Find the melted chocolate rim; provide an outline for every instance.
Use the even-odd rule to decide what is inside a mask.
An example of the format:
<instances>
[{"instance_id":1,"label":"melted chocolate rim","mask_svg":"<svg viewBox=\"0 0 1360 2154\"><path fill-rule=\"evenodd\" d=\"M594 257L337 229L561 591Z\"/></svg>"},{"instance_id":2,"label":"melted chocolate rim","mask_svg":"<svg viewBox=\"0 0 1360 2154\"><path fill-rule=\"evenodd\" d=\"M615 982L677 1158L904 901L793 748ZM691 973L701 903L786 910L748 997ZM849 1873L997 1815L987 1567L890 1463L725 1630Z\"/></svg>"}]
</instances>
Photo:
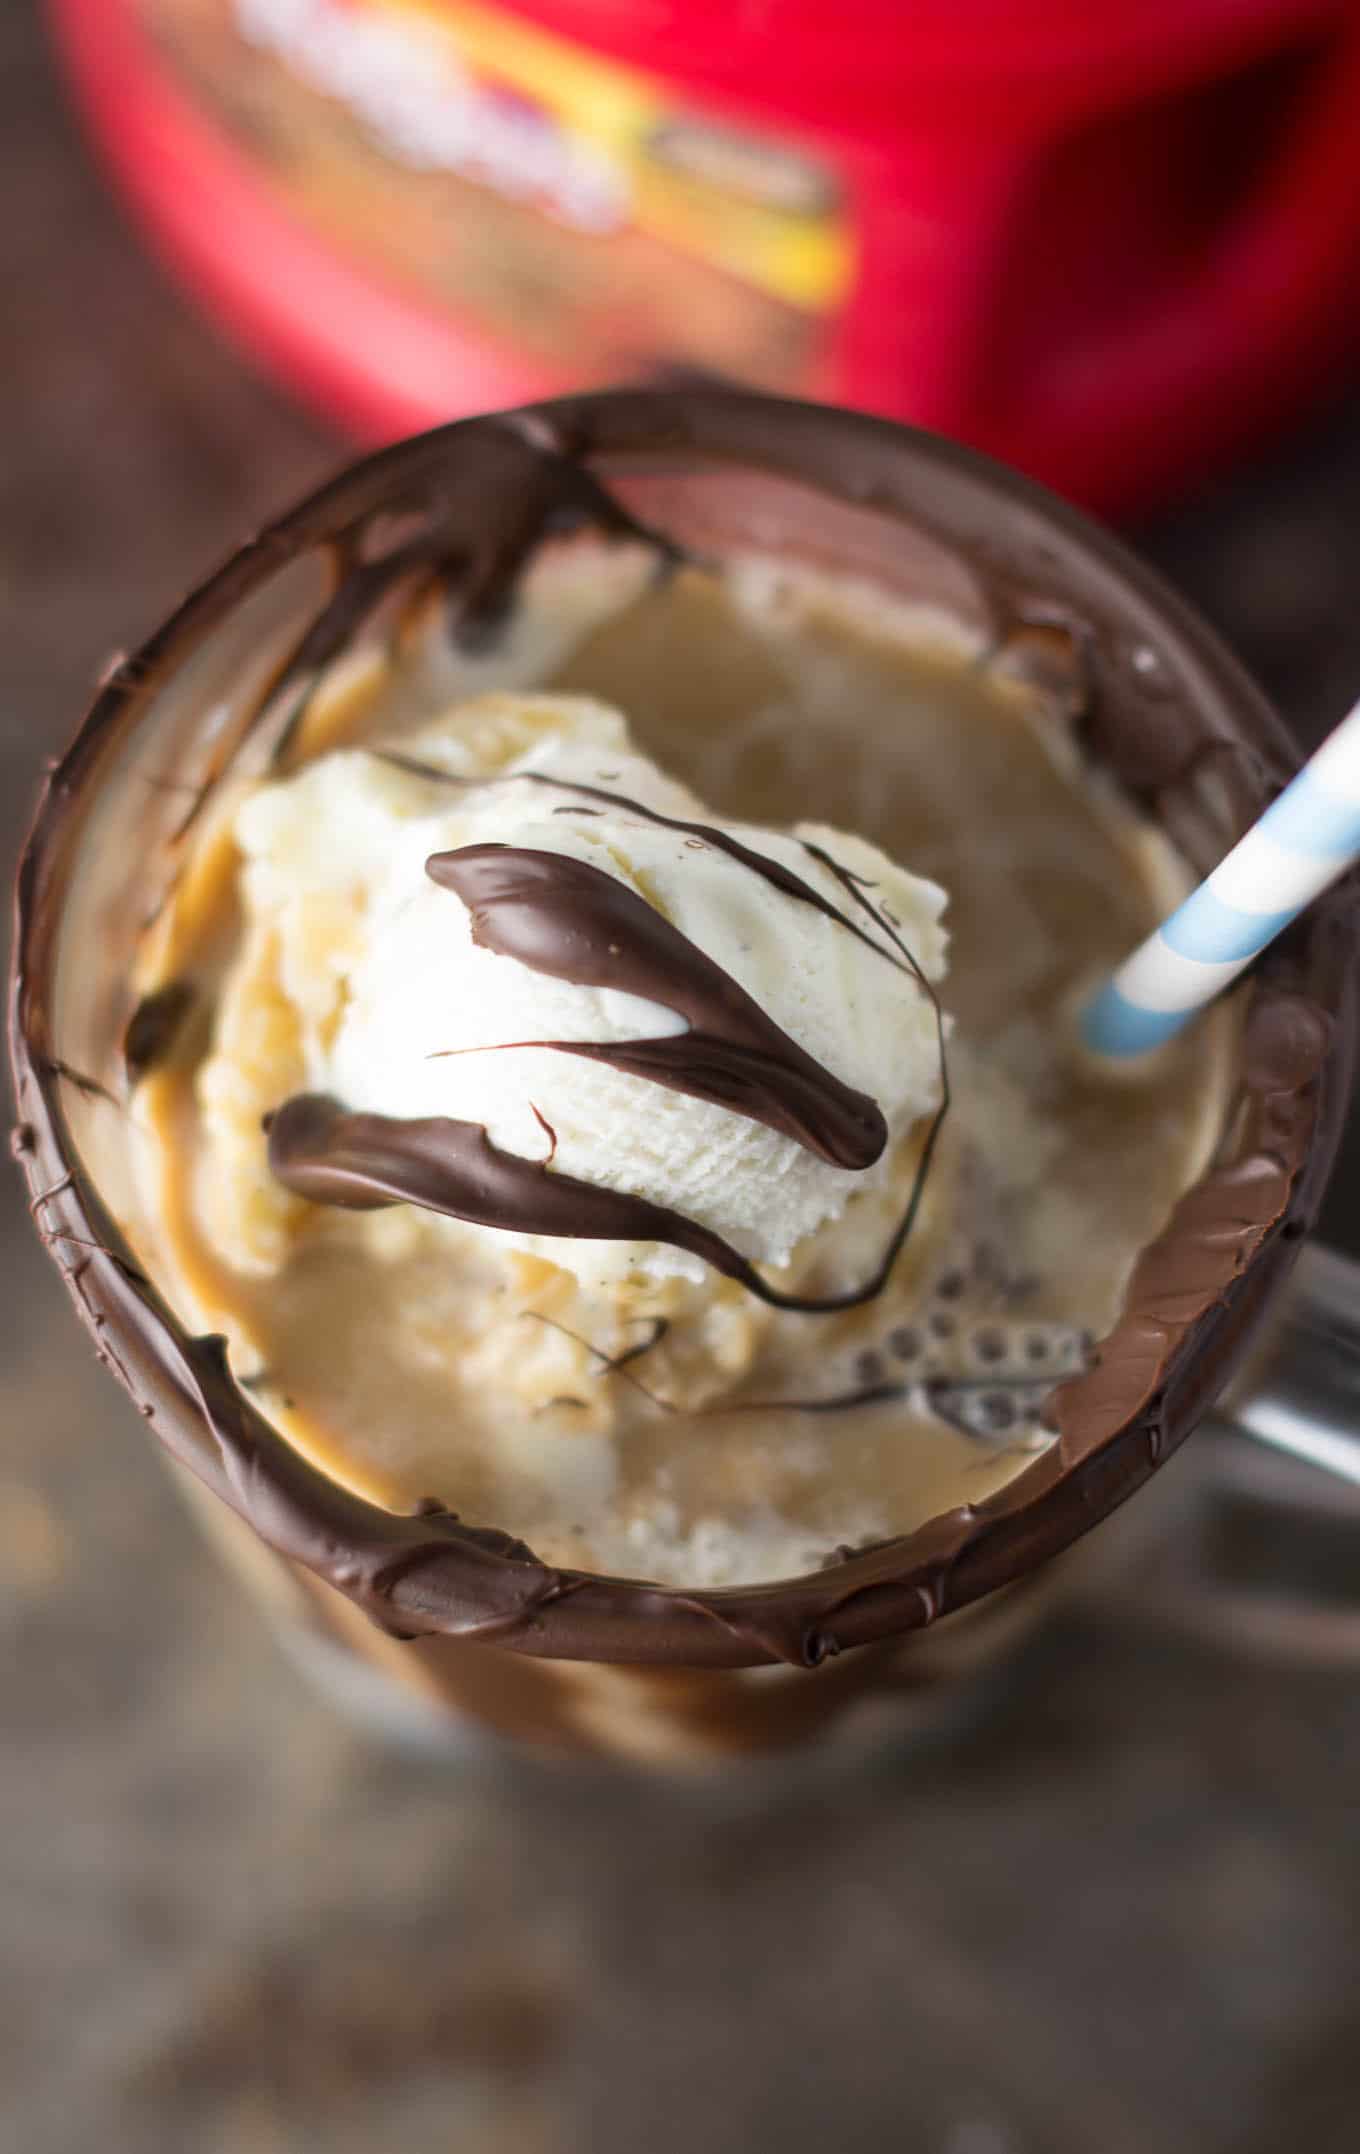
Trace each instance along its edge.
<instances>
[{"instance_id":1,"label":"melted chocolate rim","mask_svg":"<svg viewBox=\"0 0 1360 2154\"><path fill-rule=\"evenodd\" d=\"M488 1639L519 1651L569 1658L734 1667L778 1660L809 1667L843 1648L919 1627L1049 1559L1124 1499L1164 1461L1219 1392L1317 1212L1348 1101L1356 1022L1357 877L1348 878L1256 966L1237 1064L1240 1103L1231 1155L1203 1176L1135 1267L1125 1311L1091 1369L1053 1394L1058 1441L994 1496L798 1580L703 1592L551 1567L509 1536L430 1509L402 1517L348 1493L295 1453L229 1374L222 1340L190 1336L137 1265L82 1164L67 1122L48 1006L66 874L107 755L121 746L164 679L243 598L308 547L325 547L353 569L355 536L382 514L455 498L460 456L522 459L524 488L569 511L599 474L665 470L690 460L764 470L935 535L979 572L999 625L1054 625L1079 642L1089 668L1087 742L1137 798L1183 836L1192 774L1214 756L1233 760L1240 829L1298 763L1287 735L1242 671L1180 601L1116 542L1041 490L956 445L865 417L726 391L697 390L574 397L492 419L463 421L372 456L270 527L193 594L136 656L114 666L75 741L47 778L18 876L9 1040L21 1119L14 1140L39 1224L98 1349L171 1453L280 1551L346 1594L388 1631ZM534 540L517 493L482 503L502 516L491 559L472 574L501 604ZM1132 640L1155 653L1161 684L1153 694L1125 661Z\"/></svg>"}]
</instances>

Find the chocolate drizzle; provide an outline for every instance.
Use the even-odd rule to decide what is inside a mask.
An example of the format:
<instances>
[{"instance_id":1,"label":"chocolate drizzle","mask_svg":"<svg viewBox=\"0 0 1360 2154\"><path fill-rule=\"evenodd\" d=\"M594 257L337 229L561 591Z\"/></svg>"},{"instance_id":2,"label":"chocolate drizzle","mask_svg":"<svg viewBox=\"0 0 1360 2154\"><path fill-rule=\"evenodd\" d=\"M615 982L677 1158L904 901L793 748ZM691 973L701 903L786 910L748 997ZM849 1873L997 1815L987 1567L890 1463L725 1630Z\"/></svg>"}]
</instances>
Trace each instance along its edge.
<instances>
[{"instance_id":1,"label":"chocolate drizzle","mask_svg":"<svg viewBox=\"0 0 1360 2154\"><path fill-rule=\"evenodd\" d=\"M351 1209L373 1209L404 1201L482 1226L573 1239L658 1241L686 1250L775 1308L810 1315L853 1308L879 1293L901 1238L867 1282L830 1297L798 1296L775 1289L722 1237L669 1207L553 1170L547 1164L496 1147L481 1124L442 1117L408 1118L351 1112L325 1095L305 1094L288 1099L268 1120L268 1154L271 1170L289 1189L313 1202Z\"/></svg>"},{"instance_id":2,"label":"chocolate drizzle","mask_svg":"<svg viewBox=\"0 0 1360 2154\"><path fill-rule=\"evenodd\" d=\"M977 532L990 533L989 583L1011 615L1037 594L1082 623L1091 667L1090 750L1208 865L1296 764L1286 737L1250 684L1207 632L1111 540L1059 505L965 452L869 419L738 394L699 391L578 398L508 420L466 422L371 458L245 549L107 682L74 745L48 779L20 871L10 1034L21 1123L14 1141L34 1210L92 1339L169 1451L285 1557L320 1576L390 1632L492 1640L528 1655L719 1668L781 1660L808 1667L847 1647L912 1630L1011 1581L1059 1551L1131 1493L1178 1444L1227 1379L1317 1211L1347 1103L1356 1020L1357 880L1337 885L1254 969L1238 1061L1239 1101L1221 1157L1135 1266L1124 1313L1093 1368L1052 1395L1058 1440L997 1494L807 1576L757 1588L680 1591L548 1565L513 1536L439 1512L400 1517L350 1493L296 1453L233 1377L221 1338L193 1338L135 1262L85 1162L92 1124L108 1112L56 1076L59 1061L87 1070L95 1058L53 986L71 924L72 878L92 873L91 811L160 692L241 602L306 552L350 558L366 526L388 515L429 514L431 558L463 558L492 618L557 503L580 510L579 476L714 467L819 489L826 515L817 533L789 518L789 547L894 588L910 548L978 560ZM105 876L102 920L116 931L166 834L163 796L142 785L121 885ZM1242 795L1229 821L1187 776L1217 750L1241 757ZM685 528L740 548L749 530L732 498ZM92 988L123 975L126 950L80 951ZM1150 648L1160 663L1155 700L1121 654ZM759 528L774 545L768 495Z\"/></svg>"},{"instance_id":3,"label":"chocolate drizzle","mask_svg":"<svg viewBox=\"0 0 1360 2154\"><path fill-rule=\"evenodd\" d=\"M550 1040L522 1042L601 1062L762 1123L835 1166L864 1170L880 1157L887 1141L887 1124L875 1101L843 1084L795 1043L730 976L656 909L612 874L565 854L481 843L434 855L425 864L431 879L460 898L471 914L473 942L544 975L581 986L612 988L669 1008L687 1021L684 1033L615 1043Z\"/></svg>"},{"instance_id":4,"label":"chocolate drizzle","mask_svg":"<svg viewBox=\"0 0 1360 2154\"><path fill-rule=\"evenodd\" d=\"M802 877L781 862L759 852L727 830L701 822L667 816L626 795L591 784L533 771L470 777L451 773L433 764L395 750L371 750L376 759L413 776L465 790L506 782L521 782L566 791L609 804L654 825L682 833L696 843L709 845L742 865L788 897L812 907L894 964L900 961ZM808 844L804 850L828 863L848 886L853 880L817 848ZM903 955L902 968L920 974L913 961Z\"/></svg>"},{"instance_id":5,"label":"chocolate drizzle","mask_svg":"<svg viewBox=\"0 0 1360 2154\"><path fill-rule=\"evenodd\" d=\"M125 1029L122 1046L124 1066L129 1083L134 1084L168 1057L194 1004L194 989L185 981L172 981L143 997L137 1004Z\"/></svg>"}]
</instances>

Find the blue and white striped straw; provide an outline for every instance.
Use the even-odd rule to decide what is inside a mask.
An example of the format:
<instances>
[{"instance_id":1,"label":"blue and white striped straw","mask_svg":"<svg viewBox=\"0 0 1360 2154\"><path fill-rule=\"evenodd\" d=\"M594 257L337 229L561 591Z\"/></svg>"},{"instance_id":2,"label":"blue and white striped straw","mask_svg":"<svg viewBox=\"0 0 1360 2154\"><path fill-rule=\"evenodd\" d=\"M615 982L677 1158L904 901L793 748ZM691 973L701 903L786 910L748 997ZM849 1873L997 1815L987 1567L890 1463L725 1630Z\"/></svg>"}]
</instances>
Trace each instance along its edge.
<instances>
[{"instance_id":1,"label":"blue and white striped straw","mask_svg":"<svg viewBox=\"0 0 1360 2154\"><path fill-rule=\"evenodd\" d=\"M1360 709L1358 705L1213 872L1117 970L1081 1013L1081 1036L1094 1052L1112 1058L1132 1057L1169 1039L1231 982L1310 902L1360 856Z\"/></svg>"}]
</instances>

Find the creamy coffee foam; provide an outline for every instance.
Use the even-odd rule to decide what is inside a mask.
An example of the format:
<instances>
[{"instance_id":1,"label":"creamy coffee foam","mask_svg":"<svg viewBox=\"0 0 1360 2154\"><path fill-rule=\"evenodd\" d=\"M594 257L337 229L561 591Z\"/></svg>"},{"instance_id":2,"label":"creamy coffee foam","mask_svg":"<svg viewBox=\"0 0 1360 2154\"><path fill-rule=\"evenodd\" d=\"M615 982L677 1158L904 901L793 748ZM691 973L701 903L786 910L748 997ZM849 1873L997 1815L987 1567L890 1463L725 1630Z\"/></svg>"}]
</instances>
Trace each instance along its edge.
<instances>
[{"instance_id":1,"label":"creamy coffee foam","mask_svg":"<svg viewBox=\"0 0 1360 2154\"><path fill-rule=\"evenodd\" d=\"M236 1363L291 1441L352 1487L407 1510L423 1498L520 1535L550 1559L681 1583L750 1581L804 1570L1009 1480L1048 1439L1043 1404L1115 1316L1130 1263L1202 1164L1219 1102L1218 1064L1202 1033L1132 1084L1077 1065L1063 1014L1080 981L1116 958L1176 895L1183 878L1165 845L1085 772L1060 719L1017 679L1004 679L960 626L750 561L723 580L689 570L654 588L625 558L566 548L535 574L498 660L454 658L423 637L381 675L341 684L309 711L298 777L263 783L217 820L213 872L188 881L199 926L162 924L160 961L212 951L212 1019L137 1094L152 1135L159 1263L198 1328L224 1328ZM491 1226L410 1182L411 1131L435 1117L483 1135L533 1168L559 1207L571 1173L587 1189L672 1205L748 1265L757 1284L690 1247L630 1231L586 1242L536 1213ZM601 891L563 875L601 873L702 950L758 1012L737 1039L713 1019L715 982L684 968L675 946L627 994L569 978L562 957L526 983L523 951L504 946L508 904L543 925ZM685 848L733 825L749 847L796 868L839 913L862 877L928 975L939 975L938 883L950 890L950 1106L922 1180L923 1154L942 1094L930 999L832 920L728 858L703 863ZM420 987L446 947L466 948L512 999L490 1041L481 1007L446 1041ZM395 997L372 960L385 914L425 908L434 940ZM733 891L758 886L756 953L728 932ZM798 1007L799 940L825 942L808 963L821 1014ZM763 1056L744 1110L713 1096ZM920 1178L910 1231L881 1283L876 1276ZM682 1043L705 1028L723 1052L697 1067ZM569 1156L569 1104L593 1101ZM664 1129L652 1183L637 1164ZM691 892L732 880L686 917ZM358 1212L335 1204L417 1195Z\"/></svg>"}]
</instances>

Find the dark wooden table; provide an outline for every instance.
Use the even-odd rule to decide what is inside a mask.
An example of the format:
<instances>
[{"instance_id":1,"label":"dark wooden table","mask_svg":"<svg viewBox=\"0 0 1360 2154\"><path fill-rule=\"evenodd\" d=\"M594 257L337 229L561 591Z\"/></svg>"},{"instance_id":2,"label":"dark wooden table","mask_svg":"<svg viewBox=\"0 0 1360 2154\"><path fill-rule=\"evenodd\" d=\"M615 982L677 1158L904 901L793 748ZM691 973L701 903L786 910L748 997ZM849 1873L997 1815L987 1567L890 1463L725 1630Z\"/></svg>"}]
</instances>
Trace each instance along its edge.
<instances>
[{"instance_id":1,"label":"dark wooden table","mask_svg":"<svg viewBox=\"0 0 1360 2154\"><path fill-rule=\"evenodd\" d=\"M134 1420L87 1354L10 1189L0 1242L6 1310L0 1450L0 2143L20 2154L373 2154L373 2149L679 2154L1353 2154L1360 2057L1360 1687L1353 1673L1180 1641L1093 1606L1009 1682L1010 1700L936 1750L851 1775L709 1791L491 1765L454 1774L377 1752L312 1699L189 1533ZM147 630L190 577L336 461L339 445L245 372L149 266L71 135L27 9L0 13L0 141L4 158L0 631L3 841L15 839L41 758L65 737L104 656ZM1228 487L1143 534L1148 549L1228 632L1306 735L1339 713L1360 683L1360 407L1355 402ZM1354 1241L1354 1177L1333 1224Z\"/></svg>"}]
</instances>

